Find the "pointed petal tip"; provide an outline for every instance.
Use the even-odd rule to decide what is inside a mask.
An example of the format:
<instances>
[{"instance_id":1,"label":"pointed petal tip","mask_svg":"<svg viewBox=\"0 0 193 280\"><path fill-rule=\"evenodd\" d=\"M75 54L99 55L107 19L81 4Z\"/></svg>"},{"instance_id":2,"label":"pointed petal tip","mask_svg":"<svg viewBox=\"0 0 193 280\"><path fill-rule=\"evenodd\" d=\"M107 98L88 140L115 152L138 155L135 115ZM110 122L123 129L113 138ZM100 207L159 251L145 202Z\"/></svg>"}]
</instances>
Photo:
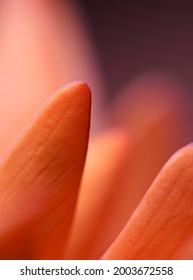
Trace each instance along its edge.
<instances>
[{"instance_id":1,"label":"pointed petal tip","mask_svg":"<svg viewBox=\"0 0 193 280\"><path fill-rule=\"evenodd\" d=\"M83 107L87 106L86 107L91 105L91 91L89 87L86 82L80 81L74 81L74 82L66 84L55 92L50 98L53 100L60 100L60 97L65 99L65 103L67 98L72 101L70 103L73 108L75 106L74 102L76 99L76 101L80 100L80 104L78 101L77 106Z\"/></svg>"},{"instance_id":2,"label":"pointed petal tip","mask_svg":"<svg viewBox=\"0 0 193 280\"><path fill-rule=\"evenodd\" d=\"M60 88L57 92L61 92L66 91L70 89L75 89L80 91L84 91L85 93L89 93L91 92L90 88L86 82L81 80L77 80L79 81L74 81L67 84L66 84Z\"/></svg>"}]
</instances>

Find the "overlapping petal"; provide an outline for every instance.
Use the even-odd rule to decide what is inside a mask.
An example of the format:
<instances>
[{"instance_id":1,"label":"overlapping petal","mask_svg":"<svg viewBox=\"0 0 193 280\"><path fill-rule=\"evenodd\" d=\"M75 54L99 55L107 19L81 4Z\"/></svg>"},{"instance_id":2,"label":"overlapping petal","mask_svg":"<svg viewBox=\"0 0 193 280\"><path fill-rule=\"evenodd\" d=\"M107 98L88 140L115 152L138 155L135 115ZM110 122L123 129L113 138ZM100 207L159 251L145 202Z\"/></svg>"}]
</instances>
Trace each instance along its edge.
<instances>
[{"instance_id":1,"label":"overlapping petal","mask_svg":"<svg viewBox=\"0 0 193 280\"><path fill-rule=\"evenodd\" d=\"M193 153L193 145L191 144L176 153L169 161L159 174L135 211L128 223L112 245L102 258L106 259L170 259L182 243L192 235L193 231Z\"/></svg>"},{"instance_id":2,"label":"overlapping petal","mask_svg":"<svg viewBox=\"0 0 193 280\"><path fill-rule=\"evenodd\" d=\"M132 82L116 100L113 108L107 108L104 115L99 110L98 94L103 92L103 82L97 70L98 66L87 38L88 33L77 3L68 1L40 1L10 0L2 2L0 54L0 129L1 133L0 146L0 155L6 150L8 145L46 98L59 87L69 81L78 79L88 80L94 94L93 121L94 130L101 121L101 117L110 116L112 129L102 133L91 141L90 145L79 196L78 192L83 171L87 149L90 118L90 91L84 82L76 82L60 90L49 99L3 156L0 163L0 259L56 259L60 258L87 259L97 259L107 250L102 259L149 259L192 258L193 214L193 192L192 188L193 176L193 147L189 145L174 155L157 177L157 175L163 165L174 152L189 141L192 135L189 131L188 119L184 118L188 112L188 105L183 103L183 88L174 81L159 75L147 75ZM75 210L77 195L78 202Z\"/></svg>"}]
</instances>

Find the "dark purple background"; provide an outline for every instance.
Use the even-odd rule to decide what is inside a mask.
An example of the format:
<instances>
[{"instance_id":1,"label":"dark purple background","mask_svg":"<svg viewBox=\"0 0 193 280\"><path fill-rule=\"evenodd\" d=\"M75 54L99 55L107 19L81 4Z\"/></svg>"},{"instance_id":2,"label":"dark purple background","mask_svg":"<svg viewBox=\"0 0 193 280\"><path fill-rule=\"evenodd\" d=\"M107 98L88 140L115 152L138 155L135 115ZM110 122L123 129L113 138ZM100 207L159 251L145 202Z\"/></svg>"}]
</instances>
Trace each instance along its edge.
<instances>
[{"instance_id":1,"label":"dark purple background","mask_svg":"<svg viewBox=\"0 0 193 280\"><path fill-rule=\"evenodd\" d=\"M115 94L127 82L138 75L147 71L156 70L166 71L172 74L188 87L189 91L189 96L192 101L193 83L193 3L181 1L181 3L174 1L133 1L99 1L81 0L80 2L86 15L99 57L107 87L109 96Z\"/></svg>"}]
</instances>

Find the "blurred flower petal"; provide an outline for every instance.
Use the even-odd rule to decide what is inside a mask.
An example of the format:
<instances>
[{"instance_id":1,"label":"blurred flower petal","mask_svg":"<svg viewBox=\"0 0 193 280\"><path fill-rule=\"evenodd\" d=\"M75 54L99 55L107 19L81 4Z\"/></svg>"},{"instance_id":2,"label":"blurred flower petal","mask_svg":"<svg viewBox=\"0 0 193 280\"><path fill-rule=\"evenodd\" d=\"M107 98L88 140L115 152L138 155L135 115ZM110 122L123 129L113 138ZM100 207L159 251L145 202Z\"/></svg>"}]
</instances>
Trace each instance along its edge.
<instances>
[{"instance_id":1,"label":"blurred flower petal","mask_svg":"<svg viewBox=\"0 0 193 280\"><path fill-rule=\"evenodd\" d=\"M114 207L119 192L121 192L121 184L122 178L126 170L126 164L129 153L131 153L131 141L125 132L120 130L105 131L92 140L89 147L85 170L82 183L73 227L68 244L68 252L65 258L74 259L98 259L104 251L108 248L112 241L111 238L111 233L109 230L109 224L114 223L114 220L110 219L112 210ZM119 217L114 217L115 219Z\"/></svg>"},{"instance_id":2,"label":"blurred flower petal","mask_svg":"<svg viewBox=\"0 0 193 280\"><path fill-rule=\"evenodd\" d=\"M10 207L16 211L14 206L17 201L23 201L23 196L29 198L28 203L30 204L36 215L38 206L39 210L34 224L25 238L28 240L28 248L27 257L33 259L48 259L59 258L62 253L71 221L77 194L83 169L87 148L90 114L90 91L86 84L82 82L78 82L69 85L60 90L52 96L32 120L14 143L1 163L0 170L0 180L1 196L0 198L1 220L3 220L7 213L14 224L15 212L11 213ZM21 217L21 220L31 219L33 215L33 211L29 214L27 209L23 209L22 213L26 217ZM22 204L18 211L18 215L21 215ZM18 251L18 258L22 257L22 252ZM4 233L0 232L0 239Z\"/></svg>"},{"instance_id":3,"label":"blurred flower petal","mask_svg":"<svg viewBox=\"0 0 193 280\"><path fill-rule=\"evenodd\" d=\"M1 14L0 21L1 25L0 44L0 127L1 134L0 145L0 156L5 150L46 98L63 85L74 80L86 80L92 87L94 95L93 109L95 114L99 107L103 90L103 83L98 70L98 63L95 57L94 51L88 38L88 34L83 16L74 2L70 1L60 1L4 0L1 4ZM93 115L93 119L97 122L96 118Z\"/></svg>"},{"instance_id":4,"label":"blurred flower petal","mask_svg":"<svg viewBox=\"0 0 193 280\"><path fill-rule=\"evenodd\" d=\"M183 98L184 89L175 80L168 76L154 73L141 76L126 87L123 93L115 99L112 116L112 124L118 125L128 130L136 143L132 158L127 165L128 171L124 180L122 190L119 194L120 196L119 204L115 205L114 211L111 212L112 218L115 214L118 218L114 222L113 229L115 238L125 225L142 198L164 164L174 152L191 141L190 129L188 129L188 105ZM132 160L132 166L130 163Z\"/></svg>"},{"instance_id":5,"label":"blurred flower petal","mask_svg":"<svg viewBox=\"0 0 193 280\"><path fill-rule=\"evenodd\" d=\"M193 187L192 183L193 179L193 145L191 144L176 153L169 161L161 171L146 194L138 207L132 216L129 222L103 257L105 259L170 259L174 253L185 240L193 234Z\"/></svg>"}]
</instances>

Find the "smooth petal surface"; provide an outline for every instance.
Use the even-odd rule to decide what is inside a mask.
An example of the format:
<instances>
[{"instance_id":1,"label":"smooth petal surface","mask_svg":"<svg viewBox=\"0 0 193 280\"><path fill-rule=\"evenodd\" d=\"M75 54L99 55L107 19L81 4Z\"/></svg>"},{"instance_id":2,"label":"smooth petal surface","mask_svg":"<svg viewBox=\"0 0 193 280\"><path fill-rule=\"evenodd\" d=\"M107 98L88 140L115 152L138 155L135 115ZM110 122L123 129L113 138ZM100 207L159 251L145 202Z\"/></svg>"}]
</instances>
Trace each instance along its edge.
<instances>
[{"instance_id":1,"label":"smooth petal surface","mask_svg":"<svg viewBox=\"0 0 193 280\"><path fill-rule=\"evenodd\" d=\"M63 88L52 96L27 126L23 132L13 144L4 158L1 163L0 170L0 218L2 222L9 216L9 228L13 228L10 222L15 223L15 215L20 220L25 221L33 218L33 226L28 227L29 231L23 238L23 242L28 241L27 251L18 251L17 258L44 259L55 258L59 258L64 249L64 246L70 225L83 168L87 149L90 114L90 91L86 84L82 82L77 82ZM18 205L18 201L25 201L26 208L21 203L17 210L14 205ZM0 249L0 255L2 259L5 253ZM3 232L0 230L0 241L3 237ZM31 211L27 208L31 207ZM16 238L13 242L17 242Z\"/></svg>"},{"instance_id":2,"label":"smooth petal surface","mask_svg":"<svg viewBox=\"0 0 193 280\"><path fill-rule=\"evenodd\" d=\"M122 179L127 168L126 163L131 152L131 141L127 134L124 131L117 129L102 132L97 138L93 138L89 146L85 169L77 205L76 213L72 229L68 243L67 253L65 257L68 259L98 259L109 246L113 240L111 232L112 225L117 217L115 216L111 218L111 213L116 206L117 200L121 191L121 185Z\"/></svg>"},{"instance_id":3,"label":"smooth petal surface","mask_svg":"<svg viewBox=\"0 0 193 280\"><path fill-rule=\"evenodd\" d=\"M1 10L0 25L1 29L0 38L0 129L1 133L0 140L0 157L31 117L46 99L54 92L63 85L75 80L84 80L88 82L92 88L94 95L93 109L94 115L100 106L101 94L103 91L103 83L98 70L98 63L95 57L95 53L90 41L83 15L74 1L61 1L29 0L25 1L21 0L3 0L1 3Z\"/></svg>"},{"instance_id":4,"label":"smooth petal surface","mask_svg":"<svg viewBox=\"0 0 193 280\"><path fill-rule=\"evenodd\" d=\"M191 144L176 153L165 166L157 177L124 229L103 257L105 259L170 259L183 242L193 235L193 149L193 145Z\"/></svg>"}]
</instances>

